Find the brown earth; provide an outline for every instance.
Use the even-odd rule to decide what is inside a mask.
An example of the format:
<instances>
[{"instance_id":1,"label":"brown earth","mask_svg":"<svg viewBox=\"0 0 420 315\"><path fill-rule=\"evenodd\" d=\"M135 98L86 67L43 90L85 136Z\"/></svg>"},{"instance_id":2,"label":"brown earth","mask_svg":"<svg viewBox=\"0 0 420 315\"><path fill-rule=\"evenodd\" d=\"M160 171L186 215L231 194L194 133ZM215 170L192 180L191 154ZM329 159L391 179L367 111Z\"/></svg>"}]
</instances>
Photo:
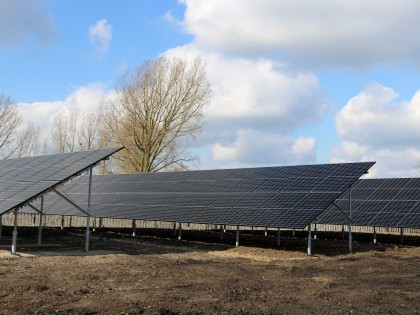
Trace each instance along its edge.
<instances>
[{"instance_id":1,"label":"brown earth","mask_svg":"<svg viewBox=\"0 0 420 315\"><path fill-rule=\"evenodd\" d=\"M48 314L52 313L89 314L277 314L308 314L365 313L420 314L420 237L408 237L404 240L410 245L398 245L398 236L379 235L379 240L388 244L370 245L370 235L355 235L354 254L347 254L347 243L333 238L341 238L340 234L320 233L317 240L313 240L315 257L305 255L306 243L302 233L298 233L300 237L291 237L291 232L284 232L281 247L277 249L275 233L266 237L257 232L241 235L242 246L234 248L234 232L227 233L224 242L219 241L219 234L211 231L183 231L184 241L176 241L171 230L141 230L136 238L129 237L130 230L101 230L94 233L89 254L83 253L84 233L82 229L46 229L44 235L44 246L35 246L37 230L30 228L19 228L18 250L21 256L12 256L9 252L11 228L3 228L3 238L0 242L0 314Z\"/></svg>"}]
</instances>

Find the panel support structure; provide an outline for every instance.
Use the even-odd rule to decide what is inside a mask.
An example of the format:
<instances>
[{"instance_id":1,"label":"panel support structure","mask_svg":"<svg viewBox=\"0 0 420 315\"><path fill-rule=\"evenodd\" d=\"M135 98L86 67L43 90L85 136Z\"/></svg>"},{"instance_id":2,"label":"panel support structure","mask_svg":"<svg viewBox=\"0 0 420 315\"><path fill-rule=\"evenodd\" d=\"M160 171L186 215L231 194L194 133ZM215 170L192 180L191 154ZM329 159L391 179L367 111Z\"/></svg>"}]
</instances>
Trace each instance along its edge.
<instances>
[{"instance_id":1,"label":"panel support structure","mask_svg":"<svg viewBox=\"0 0 420 315\"><path fill-rule=\"evenodd\" d=\"M90 236L90 218L91 198L92 178L92 166L89 170L89 177L88 196L87 216L86 219L86 233L85 248L85 252L88 252L89 250Z\"/></svg>"},{"instance_id":2,"label":"panel support structure","mask_svg":"<svg viewBox=\"0 0 420 315\"><path fill-rule=\"evenodd\" d=\"M314 227L314 240L318 239L317 238L317 225L315 222Z\"/></svg>"},{"instance_id":3,"label":"panel support structure","mask_svg":"<svg viewBox=\"0 0 420 315\"><path fill-rule=\"evenodd\" d=\"M43 219L43 215L44 199L44 195L42 195L41 198L41 202L39 215L39 219L38 236L38 240L37 244L40 245L42 244L42 237Z\"/></svg>"},{"instance_id":4,"label":"panel support structure","mask_svg":"<svg viewBox=\"0 0 420 315\"><path fill-rule=\"evenodd\" d=\"M134 218L132 221L132 236L135 237L136 237L136 221Z\"/></svg>"},{"instance_id":5,"label":"panel support structure","mask_svg":"<svg viewBox=\"0 0 420 315\"><path fill-rule=\"evenodd\" d=\"M176 225L176 222L173 222L173 231L175 237L177 233Z\"/></svg>"},{"instance_id":6,"label":"panel support structure","mask_svg":"<svg viewBox=\"0 0 420 315\"><path fill-rule=\"evenodd\" d=\"M180 221L179 225L178 238L178 240L180 240L182 239L182 224Z\"/></svg>"},{"instance_id":7,"label":"panel support structure","mask_svg":"<svg viewBox=\"0 0 420 315\"><path fill-rule=\"evenodd\" d=\"M307 249L307 253L310 257L312 254L312 231L311 222L308 226L308 242Z\"/></svg>"},{"instance_id":8,"label":"panel support structure","mask_svg":"<svg viewBox=\"0 0 420 315\"><path fill-rule=\"evenodd\" d=\"M220 240L223 240L224 236L224 230L223 225L220 225Z\"/></svg>"},{"instance_id":9,"label":"panel support structure","mask_svg":"<svg viewBox=\"0 0 420 315\"><path fill-rule=\"evenodd\" d=\"M236 247L239 246L239 239L240 235L239 226L237 226L236 235L236 244L235 242Z\"/></svg>"},{"instance_id":10,"label":"panel support structure","mask_svg":"<svg viewBox=\"0 0 420 315\"><path fill-rule=\"evenodd\" d=\"M4 216L0 215L0 239L1 241L2 234L2 230L3 224L2 223L3 217Z\"/></svg>"},{"instance_id":11,"label":"panel support structure","mask_svg":"<svg viewBox=\"0 0 420 315\"><path fill-rule=\"evenodd\" d=\"M265 237L269 236L268 235L268 231L266 226L265 228Z\"/></svg>"},{"instance_id":12,"label":"panel support structure","mask_svg":"<svg viewBox=\"0 0 420 315\"><path fill-rule=\"evenodd\" d=\"M377 237L376 228L374 225L373 230L373 243L376 244L377 242Z\"/></svg>"},{"instance_id":13,"label":"panel support structure","mask_svg":"<svg viewBox=\"0 0 420 315\"><path fill-rule=\"evenodd\" d=\"M280 245L281 231L279 227L278 229L277 234L277 246L281 246Z\"/></svg>"},{"instance_id":14,"label":"panel support structure","mask_svg":"<svg viewBox=\"0 0 420 315\"><path fill-rule=\"evenodd\" d=\"M351 219L352 215L352 189L350 186L349 191L349 252L352 252L352 223Z\"/></svg>"},{"instance_id":15,"label":"panel support structure","mask_svg":"<svg viewBox=\"0 0 420 315\"><path fill-rule=\"evenodd\" d=\"M60 225L62 231L64 228L64 223L65 219L64 215L62 215L61 220L61 227Z\"/></svg>"},{"instance_id":16,"label":"panel support structure","mask_svg":"<svg viewBox=\"0 0 420 315\"><path fill-rule=\"evenodd\" d=\"M12 240L12 246L11 253L15 255L16 254L17 242L17 224L18 212L15 208L14 211L14 226Z\"/></svg>"}]
</instances>

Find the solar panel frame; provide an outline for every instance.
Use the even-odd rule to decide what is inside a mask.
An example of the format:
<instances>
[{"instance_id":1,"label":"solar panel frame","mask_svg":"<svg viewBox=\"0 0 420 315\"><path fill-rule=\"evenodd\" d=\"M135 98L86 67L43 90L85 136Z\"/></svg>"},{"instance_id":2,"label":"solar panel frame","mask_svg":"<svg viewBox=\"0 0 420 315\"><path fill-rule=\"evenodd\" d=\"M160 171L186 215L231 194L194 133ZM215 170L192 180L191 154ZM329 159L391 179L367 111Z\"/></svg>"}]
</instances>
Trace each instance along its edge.
<instances>
[{"instance_id":1,"label":"solar panel frame","mask_svg":"<svg viewBox=\"0 0 420 315\"><path fill-rule=\"evenodd\" d=\"M420 178L379 178L375 179L362 179L358 180L352 189L352 225L386 227L409 228L420 228L419 220L416 219L415 209L420 204ZM317 221L319 224L343 224L347 223L343 216L339 211L335 211L331 205L326 210L321 213ZM342 206L345 213L349 213L348 204L348 189L337 199L337 203Z\"/></svg>"},{"instance_id":2,"label":"solar panel frame","mask_svg":"<svg viewBox=\"0 0 420 315\"><path fill-rule=\"evenodd\" d=\"M0 215L8 212L14 209L18 209L55 187L58 186L84 171L92 167L100 161L119 151L124 148L118 148L84 151L70 153L12 159L10 159L0 164L0 180L1 184L0 193Z\"/></svg>"},{"instance_id":3,"label":"solar panel frame","mask_svg":"<svg viewBox=\"0 0 420 315\"><path fill-rule=\"evenodd\" d=\"M317 216L332 200L333 195L338 197L344 189L333 187L329 177L344 178L339 184L347 183L346 188L353 183L375 163L368 163L333 164L237 169L213 170L158 173L93 176L93 183L91 212L92 216L101 217L111 216L115 218L165 220L209 224L226 224L256 226L303 228ZM87 201L87 179L84 175L62 189L70 198L85 205ZM60 210L48 209L53 205L68 213L69 209L62 206L62 202L47 198L44 207L50 213L63 214ZM152 213L152 208L163 213Z\"/></svg>"}]
</instances>

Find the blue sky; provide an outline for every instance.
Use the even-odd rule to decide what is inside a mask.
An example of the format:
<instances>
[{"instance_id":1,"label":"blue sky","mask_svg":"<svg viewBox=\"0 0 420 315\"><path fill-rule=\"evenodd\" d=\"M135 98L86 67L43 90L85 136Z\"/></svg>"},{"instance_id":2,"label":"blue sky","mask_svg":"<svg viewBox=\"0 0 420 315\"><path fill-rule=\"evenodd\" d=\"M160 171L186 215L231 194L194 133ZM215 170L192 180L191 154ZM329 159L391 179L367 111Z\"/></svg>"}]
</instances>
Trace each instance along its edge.
<instances>
[{"instance_id":1,"label":"blue sky","mask_svg":"<svg viewBox=\"0 0 420 315\"><path fill-rule=\"evenodd\" d=\"M371 176L415 176L419 174L414 166L420 159L420 39L420 2L412 0L331 1L326 4L308 0L178 1L32 1L0 1L0 92L11 96L20 106L26 119L37 123L47 134L54 116L63 111L76 108L82 111L94 111L103 96L111 93L118 76L125 70L162 54L192 58L197 55L206 60L213 93L205 129L192 145L192 150L201 157L200 168L317 163L342 161L377 160Z\"/></svg>"}]
</instances>

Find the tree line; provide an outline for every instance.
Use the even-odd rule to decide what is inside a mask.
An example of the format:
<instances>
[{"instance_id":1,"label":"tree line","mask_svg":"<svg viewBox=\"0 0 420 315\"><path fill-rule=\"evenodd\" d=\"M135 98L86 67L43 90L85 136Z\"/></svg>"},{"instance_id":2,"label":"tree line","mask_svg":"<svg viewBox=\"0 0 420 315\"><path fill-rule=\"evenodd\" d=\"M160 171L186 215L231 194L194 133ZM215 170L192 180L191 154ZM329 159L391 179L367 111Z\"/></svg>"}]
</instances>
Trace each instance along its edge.
<instances>
[{"instance_id":1,"label":"tree line","mask_svg":"<svg viewBox=\"0 0 420 315\"><path fill-rule=\"evenodd\" d=\"M148 60L135 69L126 71L118 80L114 92L102 101L97 111L93 113L85 113L75 110L55 117L50 133L52 136L50 140L42 139L39 127L31 123L24 123L21 112L10 97L0 94L0 154L2 158L21 157L54 153L62 153L110 147L124 146L125 149L116 154L112 162L100 166L100 173L112 172L127 173L188 169L199 159L188 150L189 143L195 139L202 129L204 120L204 110L210 99L211 90L206 74L204 61L199 58L189 62L182 59L163 56L155 60Z\"/></svg>"}]
</instances>

